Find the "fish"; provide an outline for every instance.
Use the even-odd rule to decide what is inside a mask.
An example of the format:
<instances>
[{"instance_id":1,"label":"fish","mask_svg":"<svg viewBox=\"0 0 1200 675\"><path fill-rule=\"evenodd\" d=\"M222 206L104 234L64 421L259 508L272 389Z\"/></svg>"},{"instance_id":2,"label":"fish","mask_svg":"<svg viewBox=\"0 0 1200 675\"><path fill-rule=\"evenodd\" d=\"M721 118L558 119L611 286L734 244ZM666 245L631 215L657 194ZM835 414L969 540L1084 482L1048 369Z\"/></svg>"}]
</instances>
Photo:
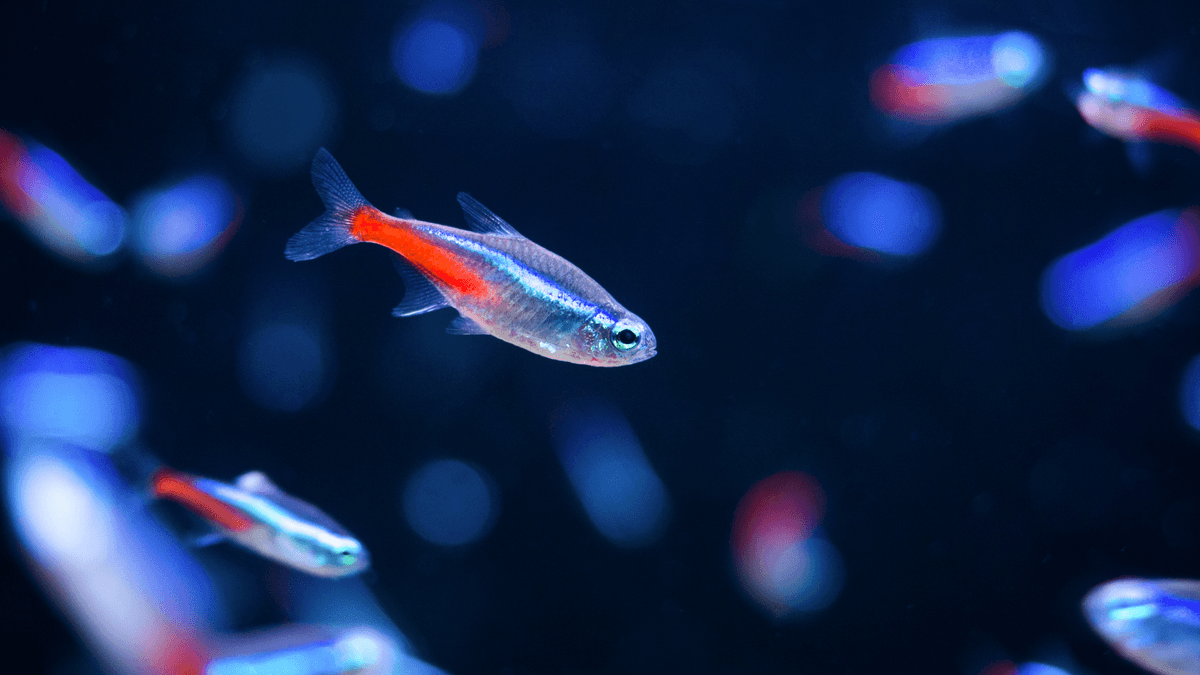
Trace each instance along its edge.
<instances>
[{"instance_id":1,"label":"fish","mask_svg":"<svg viewBox=\"0 0 1200 675\"><path fill-rule=\"evenodd\" d=\"M1076 96L1076 108L1089 125L1112 137L1131 143L1150 141L1181 146L1200 152L1200 114L1186 107L1177 97L1146 79L1118 71L1091 68L1085 71L1083 78L1085 89Z\"/></svg>"},{"instance_id":2,"label":"fish","mask_svg":"<svg viewBox=\"0 0 1200 675\"><path fill-rule=\"evenodd\" d=\"M1107 582L1091 590L1082 601L1083 614L1093 629L1124 658L1151 672L1161 675L1200 675L1200 581L1185 579L1154 579L1124 578Z\"/></svg>"},{"instance_id":3,"label":"fish","mask_svg":"<svg viewBox=\"0 0 1200 675\"><path fill-rule=\"evenodd\" d=\"M238 477L233 485L202 477L195 476L163 466L156 469L149 479L149 493L154 498L176 502L202 518L214 527L218 534L266 558L311 575L329 578L345 577L364 571L370 565L370 557L364 546L331 518L312 505L283 492L262 472L252 471Z\"/></svg>"},{"instance_id":4,"label":"fish","mask_svg":"<svg viewBox=\"0 0 1200 675\"><path fill-rule=\"evenodd\" d=\"M656 339L648 324L618 303L604 288L576 266L518 233L514 228L463 191L457 197L472 231L386 214L368 204L327 149L319 149L312 164L312 180L327 210L287 241L285 256L292 261L308 261L352 244L368 242L389 248L407 291L392 314L404 318L452 306L460 315L446 330L452 334L486 334L551 359L592 366L611 367L643 362L656 354Z\"/></svg>"}]
</instances>

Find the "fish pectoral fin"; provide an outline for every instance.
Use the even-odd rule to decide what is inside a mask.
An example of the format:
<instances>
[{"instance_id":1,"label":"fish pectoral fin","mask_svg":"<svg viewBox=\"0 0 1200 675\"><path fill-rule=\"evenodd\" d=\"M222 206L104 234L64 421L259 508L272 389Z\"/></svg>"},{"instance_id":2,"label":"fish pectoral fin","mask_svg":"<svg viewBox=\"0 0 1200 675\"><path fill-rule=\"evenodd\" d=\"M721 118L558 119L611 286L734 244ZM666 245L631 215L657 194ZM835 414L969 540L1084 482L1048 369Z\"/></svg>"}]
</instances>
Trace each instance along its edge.
<instances>
[{"instance_id":1,"label":"fish pectoral fin","mask_svg":"<svg viewBox=\"0 0 1200 675\"><path fill-rule=\"evenodd\" d=\"M450 334L461 335L486 335L488 333L481 325L470 319L464 316L459 316L447 327L446 332Z\"/></svg>"},{"instance_id":2,"label":"fish pectoral fin","mask_svg":"<svg viewBox=\"0 0 1200 675\"><path fill-rule=\"evenodd\" d=\"M216 531L206 533L190 537L187 542L188 547L196 549L205 548L227 540L225 535Z\"/></svg>"},{"instance_id":3,"label":"fish pectoral fin","mask_svg":"<svg viewBox=\"0 0 1200 675\"><path fill-rule=\"evenodd\" d=\"M392 311L393 316L400 317L412 316L437 310L449 306L448 302L437 288L400 255L394 254L391 259L405 286L405 294L403 300Z\"/></svg>"},{"instance_id":4,"label":"fish pectoral fin","mask_svg":"<svg viewBox=\"0 0 1200 675\"><path fill-rule=\"evenodd\" d=\"M465 192L460 192L457 196L458 201L463 210L467 221L472 230L487 234L498 234L521 238L525 238L509 224Z\"/></svg>"}]
</instances>

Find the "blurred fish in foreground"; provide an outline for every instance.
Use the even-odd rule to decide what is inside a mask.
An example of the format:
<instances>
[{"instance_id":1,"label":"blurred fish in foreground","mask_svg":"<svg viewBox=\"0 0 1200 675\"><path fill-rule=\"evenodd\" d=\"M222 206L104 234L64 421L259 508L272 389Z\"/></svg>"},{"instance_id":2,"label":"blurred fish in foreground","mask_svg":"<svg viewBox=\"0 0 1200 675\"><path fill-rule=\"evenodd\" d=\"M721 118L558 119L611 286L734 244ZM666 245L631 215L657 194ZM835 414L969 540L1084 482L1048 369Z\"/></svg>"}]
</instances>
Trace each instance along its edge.
<instances>
[{"instance_id":1,"label":"blurred fish in foreground","mask_svg":"<svg viewBox=\"0 0 1200 675\"><path fill-rule=\"evenodd\" d=\"M223 179L209 175L197 175L168 186L146 192L136 198L133 208L134 222L132 244L146 266L159 274L170 277L184 277L200 269L220 252L236 232L242 217L241 202Z\"/></svg>"},{"instance_id":2,"label":"blurred fish in foreground","mask_svg":"<svg viewBox=\"0 0 1200 675\"><path fill-rule=\"evenodd\" d=\"M554 447L569 480L588 517L602 536L615 545L625 548L650 546L660 538L670 518L671 502L666 487L646 456L635 433L619 410L603 401L587 399L568 403L560 409L552 427Z\"/></svg>"},{"instance_id":3,"label":"blurred fish in foreground","mask_svg":"<svg viewBox=\"0 0 1200 675\"><path fill-rule=\"evenodd\" d=\"M197 561L153 518L142 490L124 480L112 461L113 452L134 441L141 413L131 366L115 356L90 349L21 344L0 351L0 424L2 428L7 505L20 550L35 578L108 671L130 675L389 675L400 672L439 675L443 672L403 652L404 638L361 584L300 576L287 584L294 594L318 581L330 584L316 603L289 596L285 608L290 618L319 625L286 624L248 635L226 634L215 631L221 599ZM256 494L273 494L273 486L264 489L265 476L250 474L241 487Z\"/></svg>"},{"instance_id":4,"label":"blurred fish in foreground","mask_svg":"<svg viewBox=\"0 0 1200 675\"><path fill-rule=\"evenodd\" d=\"M1190 109L1177 97L1146 79L1122 71L1096 69L1085 70L1083 77L1085 90L1076 97L1076 106L1082 117L1093 127L1111 136L1128 142L1149 141L1184 146L1200 153L1200 114Z\"/></svg>"},{"instance_id":5,"label":"blurred fish in foreground","mask_svg":"<svg viewBox=\"0 0 1200 675\"><path fill-rule=\"evenodd\" d=\"M1200 282L1200 208L1162 210L1126 223L1096 242L1060 257L1049 265L1041 280L1041 305L1048 317L1059 327L1070 330L1085 330L1099 327L1116 328L1145 322L1173 305Z\"/></svg>"},{"instance_id":6,"label":"blurred fish in foreground","mask_svg":"<svg viewBox=\"0 0 1200 675\"><path fill-rule=\"evenodd\" d=\"M124 211L84 178L58 154L36 143L27 143L0 128L0 201L37 241L59 256L75 263L90 265L107 259L118 251L126 238L126 216Z\"/></svg>"},{"instance_id":7,"label":"blurred fish in foreground","mask_svg":"<svg viewBox=\"0 0 1200 675\"><path fill-rule=\"evenodd\" d=\"M1039 86L1044 79L1047 63L1045 51L1037 39L1024 32L1013 31L992 35L934 38L910 44L896 52L891 61L875 70L870 79L870 96L875 107L891 117L921 124L942 124L996 111L1013 105Z\"/></svg>"},{"instance_id":8,"label":"blurred fish in foreground","mask_svg":"<svg viewBox=\"0 0 1200 675\"><path fill-rule=\"evenodd\" d=\"M239 477L234 485L183 473L161 466L152 476L150 485L151 495L181 504L213 525L221 535L265 557L306 573L326 577L341 577L361 572L369 566L369 556L362 544L331 518L315 507L283 492L261 472L249 472Z\"/></svg>"},{"instance_id":9,"label":"blurred fish in foreground","mask_svg":"<svg viewBox=\"0 0 1200 675\"><path fill-rule=\"evenodd\" d=\"M1149 579L1127 578L1107 582L1091 590L1081 603L1084 616L1093 629L1116 651L1131 662L1157 675L1200 675L1200 581L1181 579Z\"/></svg>"},{"instance_id":10,"label":"blurred fish in foreground","mask_svg":"<svg viewBox=\"0 0 1200 675\"><path fill-rule=\"evenodd\" d=\"M734 517L730 543L739 582L750 598L775 617L780 618L798 613L819 611L830 605L841 591L844 573L840 556L831 543L814 534L824 515L826 493L812 476L798 471L785 471L767 477L754 484L739 501Z\"/></svg>"},{"instance_id":11,"label":"blurred fish in foreground","mask_svg":"<svg viewBox=\"0 0 1200 675\"><path fill-rule=\"evenodd\" d=\"M805 196L800 208L802 234L806 244L822 255L850 258L868 262L914 258L926 252L936 241L941 231L941 210L934 194L920 185L903 182L870 172L857 172L843 175Z\"/></svg>"}]
</instances>

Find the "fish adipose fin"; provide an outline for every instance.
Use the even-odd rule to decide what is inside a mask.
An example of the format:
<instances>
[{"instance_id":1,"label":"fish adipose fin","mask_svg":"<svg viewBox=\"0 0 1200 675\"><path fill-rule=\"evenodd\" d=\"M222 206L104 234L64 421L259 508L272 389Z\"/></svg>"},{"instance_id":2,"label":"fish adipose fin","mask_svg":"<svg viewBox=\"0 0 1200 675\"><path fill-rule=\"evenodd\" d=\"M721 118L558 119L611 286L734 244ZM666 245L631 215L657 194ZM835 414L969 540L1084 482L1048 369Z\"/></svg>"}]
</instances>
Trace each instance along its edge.
<instances>
[{"instance_id":1,"label":"fish adipose fin","mask_svg":"<svg viewBox=\"0 0 1200 675\"><path fill-rule=\"evenodd\" d=\"M460 192L456 197L472 230L487 234L499 234L521 238L525 238L509 224L465 192Z\"/></svg>"},{"instance_id":2,"label":"fish adipose fin","mask_svg":"<svg viewBox=\"0 0 1200 675\"><path fill-rule=\"evenodd\" d=\"M289 239L285 251L285 256L292 261L310 260L359 241L351 233L350 229L355 213L362 207L370 205L357 190L344 171L328 151L321 147L314 158L311 171L312 181L327 211Z\"/></svg>"},{"instance_id":3,"label":"fish adipose fin","mask_svg":"<svg viewBox=\"0 0 1200 675\"><path fill-rule=\"evenodd\" d=\"M459 316L447 327L446 331L448 334L463 335L485 335L489 334L483 327L474 321L464 316Z\"/></svg>"},{"instance_id":4,"label":"fish adipose fin","mask_svg":"<svg viewBox=\"0 0 1200 675\"><path fill-rule=\"evenodd\" d=\"M400 255L394 254L392 258L393 263L402 280L405 287L405 294L401 303L392 310L392 315L398 317L407 317L437 310L449 306L448 302L437 288Z\"/></svg>"}]
</instances>

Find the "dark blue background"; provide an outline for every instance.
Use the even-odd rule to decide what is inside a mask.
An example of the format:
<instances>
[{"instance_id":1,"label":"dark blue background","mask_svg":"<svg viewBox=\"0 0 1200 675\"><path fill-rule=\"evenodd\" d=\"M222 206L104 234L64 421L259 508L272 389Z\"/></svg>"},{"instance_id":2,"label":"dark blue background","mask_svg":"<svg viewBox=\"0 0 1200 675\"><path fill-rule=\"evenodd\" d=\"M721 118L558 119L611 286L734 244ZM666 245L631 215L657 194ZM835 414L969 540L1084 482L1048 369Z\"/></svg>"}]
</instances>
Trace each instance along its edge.
<instances>
[{"instance_id":1,"label":"dark blue background","mask_svg":"<svg viewBox=\"0 0 1200 675\"><path fill-rule=\"evenodd\" d=\"M52 146L118 201L178 172L210 167L229 174L247 202L246 222L221 256L189 284L169 283L130 263L98 276L58 263L13 225L0 227L0 343L23 340L100 348L140 367L148 406L141 441L171 465L222 479L255 468L332 513L367 543L375 559L369 583L423 658L452 673L611 673L976 672L991 658L1031 659L1058 644L1095 673L1135 672L1086 629L1077 606L1088 587L1118 575L1198 577L1197 539L1163 534L1169 509L1175 532L1197 532L1200 444L1178 413L1179 372L1200 350L1200 306L1190 297L1153 323L1103 340L1069 334L1049 323L1037 303L1038 279L1049 261L1144 213L1197 203L1200 159L1185 149L1159 147L1149 172L1135 172L1118 141L1101 137L1082 122L1067 94L1085 67L1152 62L1164 87L1200 102L1200 22L1177 2L739 3L511 3L508 40L481 53L474 81L455 97L427 97L404 87L390 70L388 46L396 26L418 8L388 3L75 3L48 1L7 5L0 27L0 125ZM304 170L266 179L241 166L218 113L247 60L280 52L303 54L326 67L341 102L332 151L368 198L385 211L402 205L424 220L461 225L454 194L466 189L534 240L579 265L654 328L660 355L632 368L592 369L549 361L491 339L441 336L450 312L400 320L388 316L403 290L384 254L362 246L301 266L282 258L283 243L322 208ZM896 143L866 97L868 74L898 47L943 28L1030 31L1054 53L1047 85L1016 108L937 131L920 143ZM834 606L801 622L776 622L755 609L734 582L727 538L737 500L754 481L786 468L810 472L828 491L825 533L845 558L846 586ZM624 411L673 498L674 516L661 541L643 551L616 550L586 522L551 448L547 427L555 406L580 394L605 396ZM792 214L803 193L853 169L876 171L929 187L942 203L945 227L936 248L915 263L891 269L818 256L803 246ZM337 350L337 382L322 405L294 416L260 410L241 393L234 369L248 288L265 277L325 295ZM417 539L395 508L398 482L426 459L449 455L484 466L498 482L503 508L493 533L465 551L447 552ZM525 126L510 100L522 62L561 40L587 42L607 64L608 110L581 139L550 139ZM9 547L0 588L0 630L9 652L54 670L77 662L80 646ZM673 131L646 129L629 103L663 63L682 63L711 79L720 109L684 108ZM266 596L244 624L279 621ZM394 111L395 123L380 132L370 122L380 105ZM432 344L451 354L439 361L403 345ZM259 572L267 567L236 551L214 551ZM696 141L696 134L719 122L719 142ZM442 373L446 359L468 366Z\"/></svg>"}]
</instances>

